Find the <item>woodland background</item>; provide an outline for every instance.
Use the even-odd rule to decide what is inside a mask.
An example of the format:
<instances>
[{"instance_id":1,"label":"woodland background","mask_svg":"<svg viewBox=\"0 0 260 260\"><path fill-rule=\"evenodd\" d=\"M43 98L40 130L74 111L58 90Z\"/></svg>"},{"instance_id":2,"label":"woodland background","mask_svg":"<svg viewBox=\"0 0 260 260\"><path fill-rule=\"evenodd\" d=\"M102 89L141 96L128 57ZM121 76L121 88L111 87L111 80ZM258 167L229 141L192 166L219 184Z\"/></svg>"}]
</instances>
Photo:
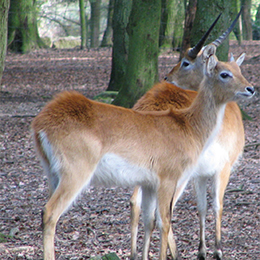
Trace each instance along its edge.
<instances>
[{"instance_id":1,"label":"woodland background","mask_svg":"<svg viewBox=\"0 0 260 260\"><path fill-rule=\"evenodd\" d=\"M106 99L103 94L110 85L113 56L112 33L106 44L102 43L108 26L110 1L101 0L83 1L84 16L86 20L85 37L81 35L80 2L74 1L50 1L14 0L4 0L10 7L8 26L8 50L4 61L5 67L0 88L0 259L42 259L41 211L47 200L47 180L43 173L33 148L30 130L30 123L46 103L57 93L63 90L76 90L88 97L107 102L111 102L117 92L110 93ZM259 151L260 139L259 129L260 121L259 89L260 71L259 33L260 7L259 1L237 1L233 0L226 3L235 5L234 15L242 4L250 10L248 18L245 13L240 23L249 22L249 30L246 24L239 33L232 33L228 52L233 52L236 58L241 52L246 52L247 56L241 68L244 75L256 88L257 94L250 101L242 101L238 104L251 119L244 120L246 135L246 144L243 158L232 175L225 196L222 230L224 259L258 259L260 252L260 234L259 211L260 155ZM100 256L114 251L121 259L128 259L130 252L130 232L129 228L130 212L129 200L132 191L127 189L102 189L92 188L83 193L75 205L67 213L62 216L57 226L56 249L57 259L87 259L94 256ZM194 1L173 1L161 1L173 7L175 18L169 15L166 23L161 19L160 24L170 26L158 34L160 42L158 65L158 80L162 80L179 59L183 41L185 12L185 7ZM194 195L190 184L178 203L173 215L172 223L180 254L183 259L196 259L198 244L198 220ZM214 217L210 202L207 220L207 238L209 250L209 259L212 259L214 240ZM151 259L157 258L159 251L159 234L158 229L153 235L150 255ZM138 246L139 256L141 251L143 231L141 220ZM27 26L24 38L20 38L23 34L24 24L31 19L32 33ZM18 7L24 5L33 9L33 15L29 16L30 12ZM215 31L219 35L229 24L231 19L228 15L228 24ZM20 14L19 23L11 14L12 8L16 8L12 14ZM205 1L199 1L219 5L219 1ZM98 24L100 30L96 30L93 24ZM90 20L100 17L97 23ZM207 199L211 202L210 191ZM99 16L93 10L101 12ZM59 41L67 45L58 45ZM214 40L214 36L208 40Z\"/></svg>"},{"instance_id":2,"label":"woodland background","mask_svg":"<svg viewBox=\"0 0 260 260\"><path fill-rule=\"evenodd\" d=\"M114 99L113 104L128 107L132 107L137 100L158 80L158 57L160 48L169 48L180 51L180 58L187 48L195 45L221 12L222 15L211 33L208 41L214 41L231 23L242 6L241 19L237 22L230 39L237 39L240 44L242 40L260 40L260 4L258 0L233 0L229 1L215 0L152 0L148 1L140 0L39 0L2 0L0 27L0 78L4 67L4 59L6 47L13 52L27 53L38 48L72 48L78 46L82 49L112 46L112 64L110 78L107 90L117 91L118 95ZM217 55L220 60L228 60L229 43L225 40L217 50Z\"/></svg>"}]
</instances>

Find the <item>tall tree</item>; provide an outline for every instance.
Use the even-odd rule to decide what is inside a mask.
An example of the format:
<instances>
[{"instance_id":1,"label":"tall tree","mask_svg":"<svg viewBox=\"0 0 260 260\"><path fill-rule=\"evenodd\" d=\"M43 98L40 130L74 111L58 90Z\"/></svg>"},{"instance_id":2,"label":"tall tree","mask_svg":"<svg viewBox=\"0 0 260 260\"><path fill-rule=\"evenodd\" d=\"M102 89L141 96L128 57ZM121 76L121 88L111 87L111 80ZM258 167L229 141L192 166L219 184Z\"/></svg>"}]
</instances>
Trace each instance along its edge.
<instances>
[{"instance_id":1,"label":"tall tree","mask_svg":"<svg viewBox=\"0 0 260 260\"><path fill-rule=\"evenodd\" d=\"M142 96L158 79L158 63L159 41L159 33L161 13L161 0L153 0L147 1L133 0L132 8L129 20L128 28L129 40L129 52L125 78L123 82L123 86L120 90L118 95L114 101L114 104L128 107L132 107L136 100Z\"/></svg>"},{"instance_id":2,"label":"tall tree","mask_svg":"<svg viewBox=\"0 0 260 260\"><path fill-rule=\"evenodd\" d=\"M100 24L100 14L101 0L90 0L91 10L91 16L90 25L91 31L90 29L91 39L91 46L92 48L97 47L99 46L99 42Z\"/></svg>"},{"instance_id":3,"label":"tall tree","mask_svg":"<svg viewBox=\"0 0 260 260\"><path fill-rule=\"evenodd\" d=\"M243 39L246 40L252 40L252 31L251 14L251 0L241 0L241 6L243 6L242 15L242 21L243 35Z\"/></svg>"},{"instance_id":4,"label":"tall tree","mask_svg":"<svg viewBox=\"0 0 260 260\"><path fill-rule=\"evenodd\" d=\"M112 23L113 29L113 37L112 60L112 66L109 85L108 86L107 91L118 91L122 87L126 71L126 67L128 56L129 39L126 28L128 23L132 5L132 0L115 0L114 5L114 10Z\"/></svg>"},{"instance_id":5,"label":"tall tree","mask_svg":"<svg viewBox=\"0 0 260 260\"><path fill-rule=\"evenodd\" d=\"M182 39L183 29L184 11L184 1L182 0L162 0L162 7L161 22L160 27L159 46L162 47L166 46L167 47L171 47L176 48L180 46Z\"/></svg>"},{"instance_id":6,"label":"tall tree","mask_svg":"<svg viewBox=\"0 0 260 260\"><path fill-rule=\"evenodd\" d=\"M165 46L169 47L172 45L172 41L174 32L174 14L175 14L174 10L176 9L175 0L162 0L161 3L162 4L161 11L161 18L160 29L159 42L159 46Z\"/></svg>"},{"instance_id":7,"label":"tall tree","mask_svg":"<svg viewBox=\"0 0 260 260\"><path fill-rule=\"evenodd\" d=\"M184 1L185 7L185 19L184 28L183 37L180 55L180 59L184 56L184 52L189 48L192 47L190 43L190 39L191 31L193 27L196 11L197 4L197 0L187 0L189 1Z\"/></svg>"},{"instance_id":8,"label":"tall tree","mask_svg":"<svg viewBox=\"0 0 260 260\"><path fill-rule=\"evenodd\" d=\"M36 1L34 0L11 0L10 5L8 21L8 45L11 50L18 52L25 53L37 48L43 46L43 44L40 39L38 32L37 22Z\"/></svg>"},{"instance_id":9,"label":"tall tree","mask_svg":"<svg viewBox=\"0 0 260 260\"><path fill-rule=\"evenodd\" d=\"M115 0L109 0L108 11L107 19L107 23L106 30L105 30L101 44L101 47L112 46L112 22L113 18L114 4Z\"/></svg>"},{"instance_id":10,"label":"tall tree","mask_svg":"<svg viewBox=\"0 0 260 260\"><path fill-rule=\"evenodd\" d=\"M7 29L8 13L10 2L10 0L1 0L0 3L1 8L0 9L0 50L0 84L1 82L2 76L4 69L4 63L6 54L7 38Z\"/></svg>"},{"instance_id":11,"label":"tall tree","mask_svg":"<svg viewBox=\"0 0 260 260\"><path fill-rule=\"evenodd\" d=\"M260 3L257 8L257 12L255 18L254 25L253 36L253 40L260 40Z\"/></svg>"},{"instance_id":12,"label":"tall tree","mask_svg":"<svg viewBox=\"0 0 260 260\"><path fill-rule=\"evenodd\" d=\"M219 0L197 0L197 9L194 22L194 25L191 32L191 46L193 46L199 41L202 36L208 29L211 25L215 18L222 12L222 15L215 27L213 31L212 31L208 40L209 41L215 40L218 36L228 28L231 20L229 15L231 2L227 1ZM227 38L223 43L217 50L217 55L220 60L226 61L228 58L229 42Z\"/></svg>"},{"instance_id":13,"label":"tall tree","mask_svg":"<svg viewBox=\"0 0 260 260\"><path fill-rule=\"evenodd\" d=\"M85 7L84 5L85 1L83 0L79 0L80 17L81 33L81 49L83 49L87 47L87 34L86 36L87 31L86 26L85 11Z\"/></svg>"},{"instance_id":14,"label":"tall tree","mask_svg":"<svg viewBox=\"0 0 260 260\"><path fill-rule=\"evenodd\" d=\"M234 33L236 38L238 41L239 45L241 45L242 39L242 26L241 17L240 15L239 20L236 24L233 30ZM231 17L235 17L239 11L240 7L240 1L238 0L231 0L230 11L230 15Z\"/></svg>"},{"instance_id":15,"label":"tall tree","mask_svg":"<svg viewBox=\"0 0 260 260\"><path fill-rule=\"evenodd\" d=\"M174 3L174 8L171 10L175 10L173 17L174 17L173 21L174 25L174 31L172 43L173 48L179 48L181 45L182 40L183 36L183 23L185 19L185 15L184 2L183 0L175 0Z\"/></svg>"}]
</instances>

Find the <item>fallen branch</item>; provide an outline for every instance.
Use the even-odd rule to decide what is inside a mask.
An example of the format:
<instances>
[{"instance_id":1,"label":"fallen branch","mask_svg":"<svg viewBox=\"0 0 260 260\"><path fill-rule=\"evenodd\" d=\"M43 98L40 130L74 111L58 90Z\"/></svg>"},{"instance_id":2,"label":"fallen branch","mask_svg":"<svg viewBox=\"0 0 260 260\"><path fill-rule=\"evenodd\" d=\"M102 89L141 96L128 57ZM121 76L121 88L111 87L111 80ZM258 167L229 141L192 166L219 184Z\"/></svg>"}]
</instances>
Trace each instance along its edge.
<instances>
[{"instance_id":1,"label":"fallen branch","mask_svg":"<svg viewBox=\"0 0 260 260\"><path fill-rule=\"evenodd\" d=\"M249 144L245 145L245 148L253 146L259 146L260 144L260 143L251 143L253 144Z\"/></svg>"},{"instance_id":2,"label":"fallen branch","mask_svg":"<svg viewBox=\"0 0 260 260\"><path fill-rule=\"evenodd\" d=\"M23 114L16 114L18 115L6 114L0 113L0 117L4 117L19 118L34 117L37 115L27 114L29 115Z\"/></svg>"}]
</instances>

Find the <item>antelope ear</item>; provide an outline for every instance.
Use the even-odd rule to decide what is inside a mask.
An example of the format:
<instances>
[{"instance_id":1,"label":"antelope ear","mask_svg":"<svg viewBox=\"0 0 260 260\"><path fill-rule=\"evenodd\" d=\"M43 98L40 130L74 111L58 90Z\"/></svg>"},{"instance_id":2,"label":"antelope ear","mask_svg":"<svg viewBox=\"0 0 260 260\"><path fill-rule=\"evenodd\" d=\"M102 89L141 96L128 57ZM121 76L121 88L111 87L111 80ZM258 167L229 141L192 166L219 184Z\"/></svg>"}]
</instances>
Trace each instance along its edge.
<instances>
[{"instance_id":1,"label":"antelope ear","mask_svg":"<svg viewBox=\"0 0 260 260\"><path fill-rule=\"evenodd\" d=\"M217 64L218 61L216 60L214 55L210 55L208 59L206 61L206 66L205 70L206 68L205 74L208 76L212 76L215 68Z\"/></svg>"},{"instance_id":2,"label":"antelope ear","mask_svg":"<svg viewBox=\"0 0 260 260\"><path fill-rule=\"evenodd\" d=\"M210 56L215 55L216 51L216 46L212 44L210 44L206 46L203 48L202 56L204 61L206 61Z\"/></svg>"},{"instance_id":3,"label":"antelope ear","mask_svg":"<svg viewBox=\"0 0 260 260\"><path fill-rule=\"evenodd\" d=\"M245 57L245 53L244 53L240 54L240 55L236 60L237 65L240 66L243 62Z\"/></svg>"},{"instance_id":4,"label":"antelope ear","mask_svg":"<svg viewBox=\"0 0 260 260\"><path fill-rule=\"evenodd\" d=\"M234 62L235 60L233 54L234 53L230 53L230 62Z\"/></svg>"}]
</instances>

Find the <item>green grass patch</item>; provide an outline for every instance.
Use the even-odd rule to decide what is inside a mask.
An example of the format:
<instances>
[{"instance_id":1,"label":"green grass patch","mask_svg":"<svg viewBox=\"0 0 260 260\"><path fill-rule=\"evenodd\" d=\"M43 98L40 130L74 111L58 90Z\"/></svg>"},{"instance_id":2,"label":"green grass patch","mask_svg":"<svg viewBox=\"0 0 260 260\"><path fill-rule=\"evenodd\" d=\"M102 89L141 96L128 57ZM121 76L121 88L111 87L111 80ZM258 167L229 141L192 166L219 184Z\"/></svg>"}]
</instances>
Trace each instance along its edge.
<instances>
[{"instance_id":1,"label":"green grass patch","mask_svg":"<svg viewBox=\"0 0 260 260\"><path fill-rule=\"evenodd\" d=\"M106 91L104 92L103 92L95 96L93 99L94 100L105 103L110 104L111 104L117 95L118 93L118 91Z\"/></svg>"}]
</instances>

